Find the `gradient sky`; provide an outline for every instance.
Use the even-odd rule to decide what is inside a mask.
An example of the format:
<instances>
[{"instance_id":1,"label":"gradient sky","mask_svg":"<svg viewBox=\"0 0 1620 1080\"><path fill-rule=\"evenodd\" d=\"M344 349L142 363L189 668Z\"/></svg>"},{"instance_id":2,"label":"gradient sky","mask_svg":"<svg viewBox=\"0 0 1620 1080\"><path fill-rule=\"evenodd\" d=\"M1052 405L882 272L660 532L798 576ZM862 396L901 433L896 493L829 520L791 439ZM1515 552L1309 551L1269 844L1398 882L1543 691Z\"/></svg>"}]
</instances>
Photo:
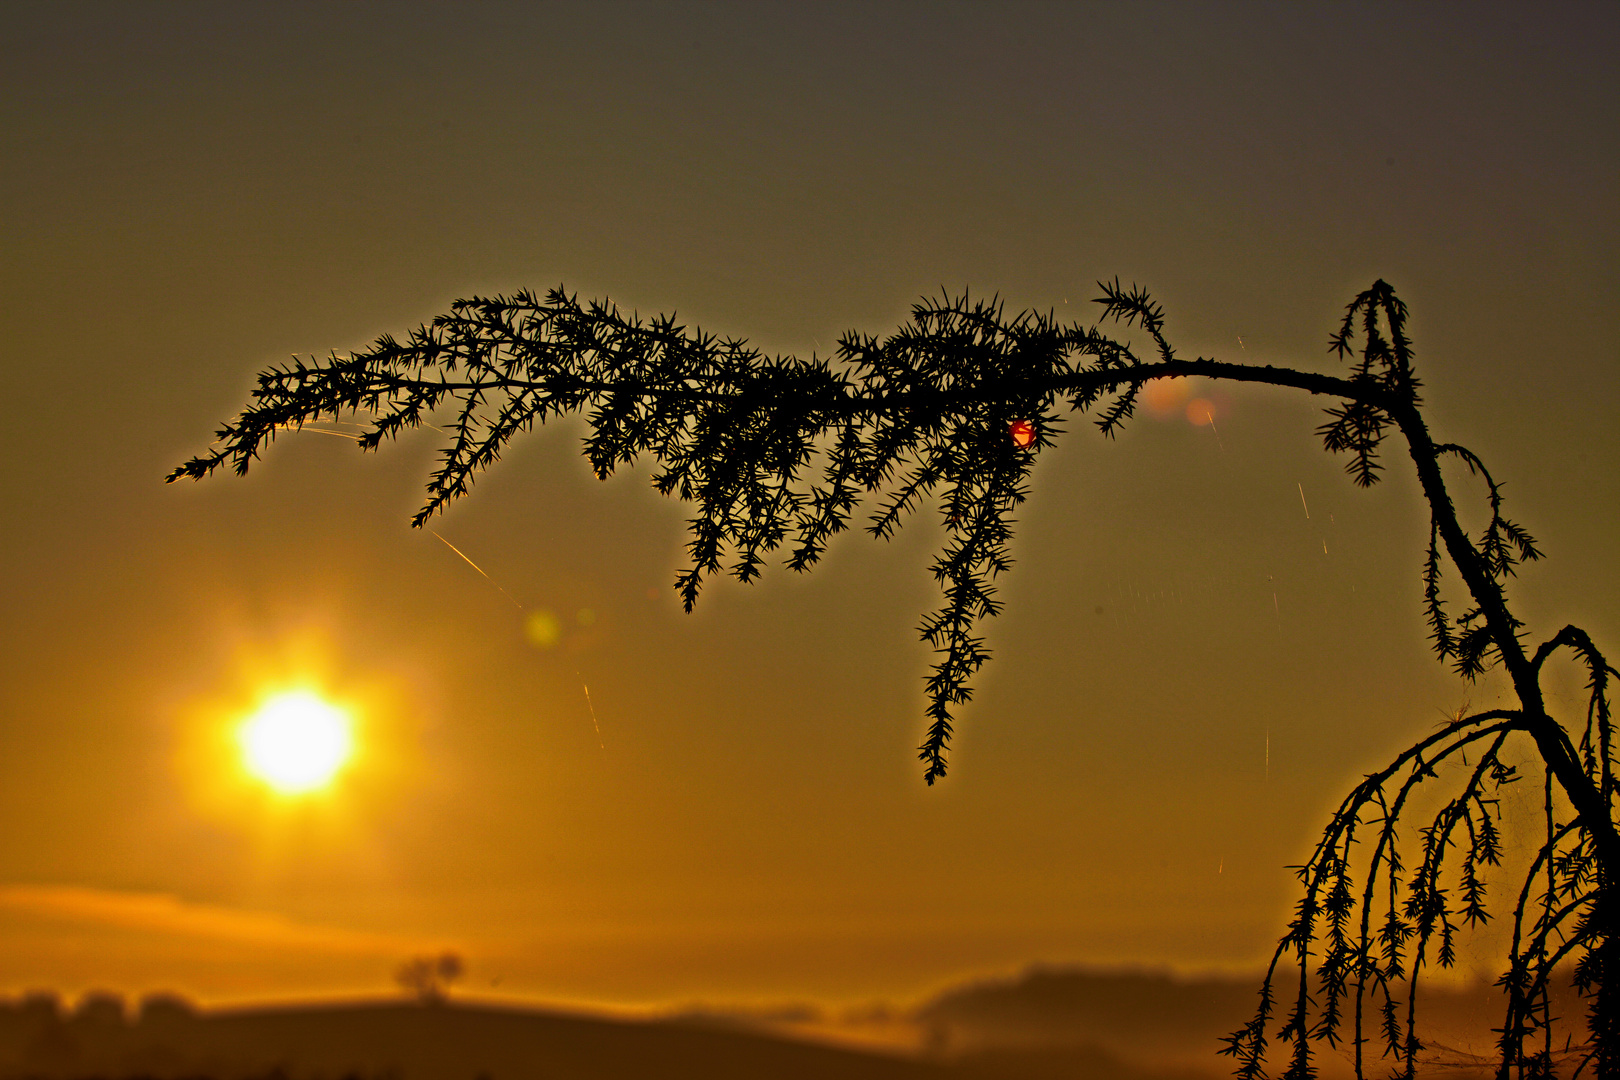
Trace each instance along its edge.
<instances>
[{"instance_id":1,"label":"gradient sky","mask_svg":"<svg viewBox=\"0 0 1620 1080\"><path fill-rule=\"evenodd\" d=\"M811 576L715 583L690 617L670 587L682 557L684 508L651 492L645 468L598 484L579 457L577 423L531 435L428 533L407 528L437 443L427 431L365 458L329 434L284 437L250 477L165 487L161 479L242 405L258 369L405 331L466 295L557 285L783 352L826 354L844 330L886 333L921 295L966 289L1091 323L1098 277L1150 287L1183 353L1333 370L1325 345L1350 297L1382 276L1407 300L1434 432L1482 454L1549 558L1521 575L1514 595L1534 635L1575 622L1618 651L1620 164L1619 17L1613 4L1073 4L63 5L0 6L0 449L9 479L0 599L0 991L175 988L210 1002L382 990L407 955L447 947L466 955L470 991L579 1002L914 997L953 978L1041 961L1251 970L1269 953L1293 897L1290 872L1347 787L1463 703L1496 701L1497 684L1463 685L1430 657L1420 605L1425 516L1396 450L1385 485L1358 491L1315 438L1322 403L1268 388L1219 389L1214 428L1146 415L1110 444L1082 421L1038 463L986 669L943 784L925 788L918 762L933 519L916 519L889 545L846 535ZM360 709L363 752L335 790L300 804L279 803L240 778L216 736L269 687L301 679ZM1581 679L1560 668L1552 700L1574 709ZM536 612L560 630L544 649L524 634Z\"/></svg>"}]
</instances>

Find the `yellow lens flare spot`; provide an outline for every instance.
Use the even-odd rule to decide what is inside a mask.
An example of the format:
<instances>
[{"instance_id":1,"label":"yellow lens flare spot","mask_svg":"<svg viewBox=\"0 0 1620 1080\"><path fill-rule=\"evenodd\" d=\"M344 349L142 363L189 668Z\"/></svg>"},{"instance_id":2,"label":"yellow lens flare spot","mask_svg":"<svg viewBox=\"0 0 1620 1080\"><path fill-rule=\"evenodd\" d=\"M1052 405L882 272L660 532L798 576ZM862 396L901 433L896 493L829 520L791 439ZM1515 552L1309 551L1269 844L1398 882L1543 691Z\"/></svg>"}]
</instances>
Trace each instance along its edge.
<instances>
[{"instance_id":1,"label":"yellow lens flare spot","mask_svg":"<svg viewBox=\"0 0 1620 1080\"><path fill-rule=\"evenodd\" d=\"M247 770L283 796L308 793L327 785L348 760L354 747L349 713L309 691L295 691L274 696L243 722L236 735Z\"/></svg>"},{"instance_id":2,"label":"yellow lens flare spot","mask_svg":"<svg viewBox=\"0 0 1620 1080\"><path fill-rule=\"evenodd\" d=\"M540 649L548 649L557 644L561 637L563 628L559 619L551 611L539 610L531 613L525 621L525 634L531 644Z\"/></svg>"}]
</instances>

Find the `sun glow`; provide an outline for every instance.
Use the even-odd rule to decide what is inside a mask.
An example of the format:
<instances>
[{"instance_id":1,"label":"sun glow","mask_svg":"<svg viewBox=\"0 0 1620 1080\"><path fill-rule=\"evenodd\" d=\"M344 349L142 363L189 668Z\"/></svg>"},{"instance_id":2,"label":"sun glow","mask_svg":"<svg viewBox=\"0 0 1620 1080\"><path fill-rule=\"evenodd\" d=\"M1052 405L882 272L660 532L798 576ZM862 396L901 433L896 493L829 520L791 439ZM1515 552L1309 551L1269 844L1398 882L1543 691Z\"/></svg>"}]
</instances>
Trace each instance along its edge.
<instances>
[{"instance_id":1,"label":"sun glow","mask_svg":"<svg viewBox=\"0 0 1620 1080\"><path fill-rule=\"evenodd\" d=\"M292 691L271 698L241 724L236 736L247 770L282 795L303 794L326 786L353 754L352 720L346 711L308 691Z\"/></svg>"}]
</instances>

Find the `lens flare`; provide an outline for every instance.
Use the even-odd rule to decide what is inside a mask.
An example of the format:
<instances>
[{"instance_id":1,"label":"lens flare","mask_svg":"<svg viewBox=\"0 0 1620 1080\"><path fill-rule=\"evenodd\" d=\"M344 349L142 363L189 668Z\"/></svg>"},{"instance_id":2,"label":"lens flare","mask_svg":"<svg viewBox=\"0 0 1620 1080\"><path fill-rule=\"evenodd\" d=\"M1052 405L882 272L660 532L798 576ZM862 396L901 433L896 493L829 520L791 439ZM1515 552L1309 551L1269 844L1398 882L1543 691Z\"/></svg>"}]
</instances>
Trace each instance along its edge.
<instances>
[{"instance_id":1,"label":"lens flare","mask_svg":"<svg viewBox=\"0 0 1620 1080\"><path fill-rule=\"evenodd\" d=\"M1180 415L1191 394L1190 380L1185 377L1171 377L1150 380L1142 386L1141 401L1150 415L1159 420L1172 419Z\"/></svg>"},{"instance_id":2,"label":"lens flare","mask_svg":"<svg viewBox=\"0 0 1620 1080\"><path fill-rule=\"evenodd\" d=\"M1196 426L1206 426L1213 425L1216 413L1216 409L1213 402L1205 398L1199 397L1191 400L1186 407L1185 414L1188 422Z\"/></svg>"}]
</instances>

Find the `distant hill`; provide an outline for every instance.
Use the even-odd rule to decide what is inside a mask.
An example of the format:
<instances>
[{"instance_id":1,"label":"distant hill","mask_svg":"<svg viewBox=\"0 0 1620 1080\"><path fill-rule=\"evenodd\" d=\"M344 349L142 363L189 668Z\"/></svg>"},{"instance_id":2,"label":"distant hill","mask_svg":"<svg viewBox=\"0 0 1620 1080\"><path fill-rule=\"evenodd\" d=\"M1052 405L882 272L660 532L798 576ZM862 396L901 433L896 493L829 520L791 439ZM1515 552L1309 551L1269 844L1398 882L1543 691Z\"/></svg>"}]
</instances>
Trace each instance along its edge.
<instances>
[{"instance_id":1,"label":"distant hill","mask_svg":"<svg viewBox=\"0 0 1620 1080\"><path fill-rule=\"evenodd\" d=\"M909 1046L928 1059L953 1063L962 1069L991 1070L995 1076L1227 1076L1230 1060L1217 1056L1221 1037L1249 1020L1257 996L1258 980L1252 977L1183 979L1162 972L1114 971L1034 965L1017 974L960 983L909 1009L877 1005L831 1014L809 1005L747 1011L709 1007L684 1014L689 1022L806 1036Z\"/></svg>"},{"instance_id":2,"label":"distant hill","mask_svg":"<svg viewBox=\"0 0 1620 1080\"><path fill-rule=\"evenodd\" d=\"M767 1077L787 1079L842 1076L857 1080L933 1080L942 1074L927 1064L788 1041L764 1034L513 1009L444 1004L370 1003L327 1006L190 1013L172 1009L139 1017L135 1023L87 1022L77 1016L52 1021L41 1008L21 1009L0 1027L0 1058L7 1076L75 1077L93 1075L235 1078L268 1075L278 1068L292 1080L348 1075L406 1080L463 1080L515 1078L601 1080L637 1077L722 1080Z\"/></svg>"},{"instance_id":3,"label":"distant hill","mask_svg":"<svg viewBox=\"0 0 1620 1080\"><path fill-rule=\"evenodd\" d=\"M69 1015L49 993L0 1004L0 1080L150 1077L154 1080L344 1080L642 1080L1216 1080L1229 1074L1230 1060L1216 1055L1220 1037L1248 1020L1258 985L1253 978L1180 979L1164 973L1114 972L1036 966L1014 976L970 982L947 990L911 1010L883 1008L833 1016L809 1006L749 1011L711 1008L650 1020L466 1002L423 1004L395 1001L200 1011L173 997L147 998L132 1018L116 995L89 995ZM1439 1041L1424 1056L1458 1080L1478 1074L1492 1050L1489 1028L1501 1018L1495 988L1424 991L1425 1037ZM1327 1080L1349 1073L1348 1057L1329 1053L1319 1062ZM1564 986L1554 1007L1563 1015L1580 1015L1580 1002ZM1374 1048L1368 1074L1389 1071Z\"/></svg>"},{"instance_id":4,"label":"distant hill","mask_svg":"<svg viewBox=\"0 0 1620 1080\"><path fill-rule=\"evenodd\" d=\"M50 1080L92 1077L236 1080L282 1076L290 1080L335 1080L352 1075L367 1080L617 1080L1037 1080L1191 1080L1188 1074L1147 1072L1130 1068L1103 1050L1068 1047L1039 1051L991 1049L952 1063L824 1045L746 1029L664 1020L629 1020L482 1005L381 1003L194 1012L175 999L150 1002L129 1021L116 998L90 1001L64 1016L50 996L38 995L0 1010L0 1078Z\"/></svg>"},{"instance_id":5,"label":"distant hill","mask_svg":"<svg viewBox=\"0 0 1620 1080\"><path fill-rule=\"evenodd\" d=\"M1035 966L1014 977L975 981L945 991L913 1012L913 1020L933 1032L935 1043L966 1052L982 1048L1094 1043L1129 1055L1149 1050L1154 1057L1215 1062L1220 1038L1247 1022L1257 1001L1258 980L1251 978L1180 979L1163 972L1105 971Z\"/></svg>"}]
</instances>

